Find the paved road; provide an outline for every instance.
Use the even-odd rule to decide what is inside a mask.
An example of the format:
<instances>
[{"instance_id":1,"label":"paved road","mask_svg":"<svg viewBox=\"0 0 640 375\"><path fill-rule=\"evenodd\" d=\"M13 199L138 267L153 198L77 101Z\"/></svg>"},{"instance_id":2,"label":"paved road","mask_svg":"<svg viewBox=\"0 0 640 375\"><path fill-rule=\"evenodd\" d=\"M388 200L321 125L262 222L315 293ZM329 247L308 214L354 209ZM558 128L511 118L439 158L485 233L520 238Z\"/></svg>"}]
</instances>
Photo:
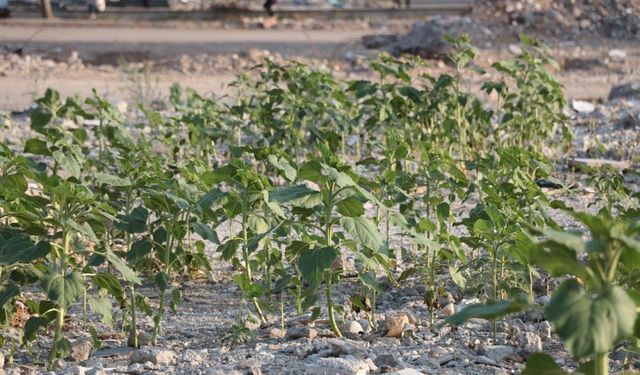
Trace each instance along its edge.
<instances>
[{"instance_id":1,"label":"paved road","mask_svg":"<svg viewBox=\"0 0 640 375\"><path fill-rule=\"evenodd\" d=\"M314 30L306 31L284 30L233 30L142 28L118 27L66 27L44 26L4 26L0 22L0 45L26 45L25 52L45 50L54 46L72 48L88 53L102 53L106 51L145 52L149 55L155 57L187 53L222 53L235 52L252 47L271 50L286 54L313 56L332 54L342 46L358 42L367 31L330 31Z\"/></svg>"}]
</instances>

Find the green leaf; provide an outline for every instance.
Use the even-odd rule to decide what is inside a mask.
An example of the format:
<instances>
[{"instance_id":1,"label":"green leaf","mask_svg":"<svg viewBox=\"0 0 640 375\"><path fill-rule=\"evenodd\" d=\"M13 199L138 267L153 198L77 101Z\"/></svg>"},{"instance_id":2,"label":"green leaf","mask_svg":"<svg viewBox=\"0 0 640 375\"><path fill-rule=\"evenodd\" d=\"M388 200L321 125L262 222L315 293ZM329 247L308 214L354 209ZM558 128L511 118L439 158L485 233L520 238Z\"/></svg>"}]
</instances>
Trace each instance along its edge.
<instances>
[{"instance_id":1,"label":"green leaf","mask_svg":"<svg viewBox=\"0 0 640 375\"><path fill-rule=\"evenodd\" d=\"M6 265L18 263L29 263L37 259L45 257L51 250L51 246L49 242L41 241L36 244L23 237L13 237L4 243L0 251L1 252L0 259L0 265Z\"/></svg>"},{"instance_id":2,"label":"green leaf","mask_svg":"<svg viewBox=\"0 0 640 375\"><path fill-rule=\"evenodd\" d=\"M20 293L19 289L15 286L14 285L10 285L0 292L0 307L3 307L14 298L20 294Z\"/></svg>"},{"instance_id":3,"label":"green leaf","mask_svg":"<svg viewBox=\"0 0 640 375\"><path fill-rule=\"evenodd\" d=\"M575 359L580 359L600 353L605 353L611 351L614 344L632 334L636 317L636 305L629 295L621 288L617 286L608 286L595 295L588 293L574 278L564 282L557 288L545 310L546 316Z\"/></svg>"},{"instance_id":4,"label":"green leaf","mask_svg":"<svg viewBox=\"0 0 640 375\"><path fill-rule=\"evenodd\" d=\"M374 223L368 219L363 217L342 217L340 222L345 231L367 248L377 251L384 249L384 244L382 235Z\"/></svg>"},{"instance_id":5,"label":"green leaf","mask_svg":"<svg viewBox=\"0 0 640 375\"><path fill-rule=\"evenodd\" d=\"M527 358L526 366L521 375L570 375L569 373L564 371L561 367L557 365L555 361L550 355L543 353L533 353Z\"/></svg>"},{"instance_id":6,"label":"green leaf","mask_svg":"<svg viewBox=\"0 0 640 375\"><path fill-rule=\"evenodd\" d=\"M154 281L156 285L162 291L163 291L167 290L169 283L169 278L167 274L163 272L159 272L155 274Z\"/></svg>"},{"instance_id":7,"label":"green leaf","mask_svg":"<svg viewBox=\"0 0 640 375\"><path fill-rule=\"evenodd\" d=\"M41 284L49 299L64 308L68 308L73 303L82 295L85 289L84 282L80 273L75 270L64 276L60 274L50 271L46 273L41 281Z\"/></svg>"},{"instance_id":8,"label":"green leaf","mask_svg":"<svg viewBox=\"0 0 640 375\"><path fill-rule=\"evenodd\" d=\"M333 247L326 247L322 248L316 248L303 251L299 256L298 265L303 277L306 279L312 289L316 289L319 287L322 280L324 271L330 268L337 256L337 253Z\"/></svg>"},{"instance_id":9,"label":"green leaf","mask_svg":"<svg viewBox=\"0 0 640 375\"><path fill-rule=\"evenodd\" d=\"M103 254L106 258L108 262L112 264L116 270L120 272L125 281L136 284L140 285L142 283L140 279L136 273L118 256L114 252L107 248L106 254Z\"/></svg>"},{"instance_id":10,"label":"green leaf","mask_svg":"<svg viewBox=\"0 0 640 375\"><path fill-rule=\"evenodd\" d=\"M285 187L279 188L272 191L269 195L270 200L279 203L286 203L296 201L301 199L318 193L318 192L303 185L295 185L297 186Z\"/></svg>"},{"instance_id":11,"label":"green leaf","mask_svg":"<svg viewBox=\"0 0 640 375\"><path fill-rule=\"evenodd\" d=\"M30 153L36 155L41 155L50 156L51 154L46 142L42 140L35 138L31 138L25 142L24 151L26 153Z\"/></svg>"},{"instance_id":12,"label":"green leaf","mask_svg":"<svg viewBox=\"0 0 640 375\"><path fill-rule=\"evenodd\" d=\"M101 172L97 172L95 175L96 180L99 184L103 184L115 187L125 187L131 185L131 180L127 177L122 178L117 176Z\"/></svg>"},{"instance_id":13,"label":"green leaf","mask_svg":"<svg viewBox=\"0 0 640 375\"><path fill-rule=\"evenodd\" d=\"M110 300L106 298L91 298L87 301L92 312L99 314L102 318L102 322L111 328L113 325L113 315L112 304Z\"/></svg>"},{"instance_id":14,"label":"green leaf","mask_svg":"<svg viewBox=\"0 0 640 375\"><path fill-rule=\"evenodd\" d=\"M215 230L212 229L209 225L198 222L194 222L192 226L193 231L206 240L215 244L219 245L220 243L218 236Z\"/></svg>"},{"instance_id":15,"label":"green leaf","mask_svg":"<svg viewBox=\"0 0 640 375\"><path fill-rule=\"evenodd\" d=\"M53 156L54 160L68 173L73 177L79 180L81 175L81 168L80 163L73 154L69 153L66 154L60 151L54 151Z\"/></svg>"},{"instance_id":16,"label":"green leaf","mask_svg":"<svg viewBox=\"0 0 640 375\"><path fill-rule=\"evenodd\" d=\"M218 247L218 251L222 253L222 259L225 260L231 260L236 253L238 249L241 242L240 240L236 239L231 239L220 246Z\"/></svg>"},{"instance_id":17,"label":"green leaf","mask_svg":"<svg viewBox=\"0 0 640 375\"><path fill-rule=\"evenodd\" d=\"M216 188L208 192L197 201L196 205L200 208L208 208L215 203L219 201L228 194Z\"/></svg>"},{"instance_id":18,"label":"green leaf","mask_svg":"<svg viewBox=\"0 0 640 375\"><path fill-rule=\"evenodd\" d=\"M103 289L107 291L111 295L115 298L120 301L124 298L124 291L121 285L116 276L111 273L107 272L101 272L96 274L93 278L94 282L98 287Z\"/></svg>"},{"instance_id":19,"label":"green leaf","mask_svg":"<svg viewBox=\"0 0 640 375\"><path fill-rule=\"evenodd\" d=\"M24 328L23 343L26 344L35 340L37 336L37 333L40 329L48 327L52 320L46 318L42 316L31 316L26 323Z\"/></svg>"},{"instance_id":20,"label":"green leaf","mask_svg":"<svg viewBox=\"0 0 640 375\"><path fill-rule=\"evenodd\" d=\"M519 300L513 301L500 300L502 301L491 302L484 304L472 304L462 309L462 310L446 319L440 326L447 324L456 325L460 325L473 318L479 318L491 320L494 320L507 315L523 311L528 307L528 302Z\"/></svg>"},{"instance_id":21,"label":"green leaf","mask_svg":"<svg viewBox=\"0 0 640 375\"><path fill-rule=\"evenodd\" d=\"M338 212L344 216L349 217L358 217L363 215L365 210L363 204L359 200L352 196L342 200L337 203L336 207Z\"/></svg>"},{"instance_id":22,"label":"green leaf","mask_svg":"<svg viewBox=\"0 0 640 375\"><path fill-rule=\"evenodd\" d=\"M140 206L135 208L129 213L125 215L119 215L115 225L118 229L128 233L144 233L147 229L147 224L148 212L146 208Z\"/></svg>"}]
</instances>

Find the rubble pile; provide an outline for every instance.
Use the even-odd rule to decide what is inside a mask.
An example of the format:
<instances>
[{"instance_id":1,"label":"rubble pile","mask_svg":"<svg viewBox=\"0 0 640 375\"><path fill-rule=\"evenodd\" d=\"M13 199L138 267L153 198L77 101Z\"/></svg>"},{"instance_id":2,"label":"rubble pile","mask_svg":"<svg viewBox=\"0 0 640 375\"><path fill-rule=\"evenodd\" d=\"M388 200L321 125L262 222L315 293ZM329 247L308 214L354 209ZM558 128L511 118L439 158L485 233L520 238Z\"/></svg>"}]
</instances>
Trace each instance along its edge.
<instances>
[{"instance_id":1,"label":"rubble pile","mask_svg":"<svg viewBox=\"0 0 640 375\"><path fill-rule=\"evenodd\" d=\"M542 32L554 36L564 36L573 37L580 33L589 32L603 35L614 39L633 38L640 39L640 1L634 0L564 0L560 1L552 0L477 0L474 5L474 13L484 16L492 20L502 20L507 22L511 25L519 25L530 31Z\"/></svg>"}]
</instances>

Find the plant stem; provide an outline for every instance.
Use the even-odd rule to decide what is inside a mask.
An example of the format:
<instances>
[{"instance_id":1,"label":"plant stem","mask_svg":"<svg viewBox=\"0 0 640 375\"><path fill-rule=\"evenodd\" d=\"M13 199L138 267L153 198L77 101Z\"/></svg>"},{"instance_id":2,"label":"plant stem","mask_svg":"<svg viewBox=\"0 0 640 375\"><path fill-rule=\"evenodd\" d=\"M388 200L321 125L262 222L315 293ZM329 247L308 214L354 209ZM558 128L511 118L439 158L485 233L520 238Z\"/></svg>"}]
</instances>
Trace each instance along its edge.
<instances>
[{"instance_id":1,"label":"plant stem","mask_svg":"<svg viewBox=\"0 0 640 375\"><path fill-rule=\"evenodd\" d=\"M132 345L135 349L139 347L138 341L137 320L136 316L135 295L135 290L133 285L130 285L130 293L131 305L130 309L131 313L131 331Z\"/></svg>"},{"instance_id":2,"label":"plant stem","mask_svg":"<svg viewBox=\"0 0 640 375\"><path fill-rule=\"evenodd\" d=\"M340 330L336 322L334 312L334 307L332 299L332 282L333 276L330 270L329 272L329 276L327 280L326 296L327 298L328 314L330 325L334 334L338 337L342 337Z\"/></svg>"},{"instance_id":3,"label":"plant stem","mask_svg":"<svg viewBox=\"0 0 640 375\"><path fill-rule=\"evenodd\" d=\"M243 243L243 257L245 268L245 275L249 283L252 283L252 276L251 267L249 259L248 238L247 224L248 214L247 216L248 209L246 206L246 197L242 204L242 221ZM266 319L259 305L258 299L256 297L252 297L252 302L257 313L262 323L267 323Z\"/></svg>"},{"instance_id":4,"label":"plant stem","mask_svg":"<svg viewBox=\"0 0 640 375\"><path fill-rule=\"evenodd\" d=\"M333 184L328 185L327 200L325 203L325 242L326 246L333 247L332 232L332 217L334 197L333 196ZM342 337L340 330L336 323L334 312L334 307L332 299L332 288L333 274L331 269L328 272L326 296L327 298L327 304L328 316L332 330L337 337Z\"/></svg>"},{"instance_id":5,"label":"plant stem","mask_svg":"<svg viewBox=\"0 0 640 375\"><path fill-rule=\"evenodd\" d=\"M608 370L608 363L609 359L608 354L607 352L603 353L600 353L595 355L594 362L594 375L608 375L609 371Z\"/></svg>"},{"instance_id":6,"label":"plant stem","mask_svg":"<svg viewBox=\"0 0 640 375\"><path fill-rule=\"evenodd\" d=\"M52 347L48 360L48 364L47 368L52 371L54 363L58 355L57 350L57 344L62 338L62 331L64 326L65 310L65 306L59 306L55 325L55 329ZM69 251L71 238L71 233L67 230L65 230L63 236L63 244L62 251L60 255L60 275L64 278L66 271L66 258Z\"/></svg>"}]
</instances>

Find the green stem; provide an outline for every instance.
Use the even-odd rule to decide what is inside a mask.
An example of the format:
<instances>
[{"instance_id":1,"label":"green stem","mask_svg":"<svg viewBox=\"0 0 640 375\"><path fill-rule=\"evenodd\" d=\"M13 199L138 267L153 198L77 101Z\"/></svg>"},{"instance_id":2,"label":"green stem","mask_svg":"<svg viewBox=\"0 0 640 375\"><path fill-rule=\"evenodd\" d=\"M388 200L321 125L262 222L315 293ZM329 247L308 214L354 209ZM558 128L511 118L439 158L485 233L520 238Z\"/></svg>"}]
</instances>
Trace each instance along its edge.
<instances>
[{"instance_id":1,"label":"green stem","mask_svg":"<svg viewBox=\"0 0 640 375\"><path fill-rule=\"evenodd\" d=\"M152 338L152 345L155 346L157 345L157 340L159 335L160 329L160 323L164 314L164 307L166 300L166 290L162 290L160 294L160 300L158 310L156 315L154 318L154 326Z\"/></svg>"},{"instance_id":2,"label":"green stem","mask_svg":"<svg viewBox=\"0 0 640 375\"><path fill-rule=\"evenodd\" d=\"M334 198L333 193L333 184L328 185L327 200L325 203L325 242L326 246L333 247L332 232L332 222L333 202ZM328 272L326 296L327 300L328 316L332 330L337 337L342 337L340 330L336 323L334 311L334 306L332 298L332 290L333 274L330 269Z\"/></svg>"},{"instance_id":3,"label":"green stem","mask_svg":"<svg viewBox=\"0 0 640 375\"><path fill-rule=\"evenodd\" d=\"M595 355L594 362L594 375L608 375L609 371L608 370L608 362L609 360L608 353L604 352L606 353L600 353Z\"/></svg>"},{"instance_id":4,"label":"green stem","mask_svg":"<svg viewBox=\"0 0 640 375\"><path fill-rule=\"evenodd\" d=\"M245 268L245 274L248 282L252 283L252 274L251 267L249 259L248 238L247 222L248 216L247 214L248 210L246 203L246 197L242 203L242 221L243 243L243 257ZM265 316L260 306L257 298L253 296L252 300L255 310L259 317L262 323L266 323L267 321Z\"/></svg>"},{"instance_id":5,"label":"green stem","mask_svg":"<svg viewBox=\"0 0 640 375\"><path fill-rule=\"evenodd\" d=\"M133 348L138 348L139 346L138 340L137 319L136 315L135 294L135 290L133 285L130 285L130 301L131 305L130 309L131 313L131 336L132 340L131 340Z\"/></svg>"},{"instance_id":6,"label":"green stem","mask_svg":"<svg viewBox=\"0 0 640 375\"><path fill-rule=\"evenodd\" d=\"M54 363L58 356L57 347L58 349L58 344L62 338L62 331L64 326L65 310L65 306L59 306L56 318L55 329L52 348L49 356L47 368L52 371L54 367ZM63 278L66 273L66 259L70 249L71 233L67 230L65 230L63 236L63 245L60 256L60 274Z\"/></svg>"},{"instance_id":7,"label":"green stem","mask_svg":"<svg viewBox=\"0 0 640 375\"><path fill-rule=\"evenodd\" d=\"M332 299L332 282L333 276L330 270L329 272L329 276L327 280L326 296L327 298L328 314L330 325L332 330L337 337L342 337L341 332L336 322L335 318L334 309L334 305Z\"/></svg>"}]
</instances>

